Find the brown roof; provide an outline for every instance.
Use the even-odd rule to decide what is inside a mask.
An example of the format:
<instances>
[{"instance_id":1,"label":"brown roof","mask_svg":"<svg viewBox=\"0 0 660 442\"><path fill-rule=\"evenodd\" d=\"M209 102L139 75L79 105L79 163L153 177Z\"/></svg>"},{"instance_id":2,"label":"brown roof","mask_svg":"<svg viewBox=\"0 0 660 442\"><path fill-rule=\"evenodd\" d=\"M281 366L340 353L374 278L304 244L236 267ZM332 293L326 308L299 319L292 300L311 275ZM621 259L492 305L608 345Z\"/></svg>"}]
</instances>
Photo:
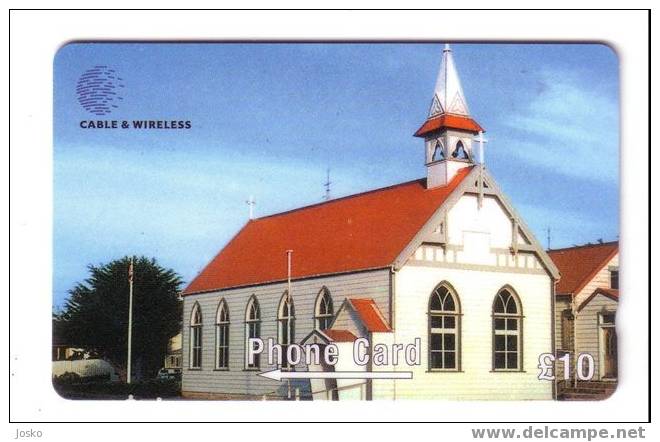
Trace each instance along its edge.
<instances>
[{"instance_id":1,"label":"brown roof","mask_svg":"<svg viewBox=\"0 0 660 442\"><path fill-rule=\"evenodd\" d=\"M373 299L369 298L348 298L348 301L357 313L361 321L369 332L392 332L391 328L389 327Z\"/></svg>"},{"instance_id":2,"label":"brown roof","mask_svg":"<svg viewBox=\"0 0 660 442\"><path fill-rule=\"evenodd\" d=\"M249 221L189 285L184 291L184 295L233 287L259 284L287 280L286 250L293 250L292 265L292 278L296 278L389 267L419 231L474 167L470 166L460 170L448 185L427 190L425 180L421 179Z\"/></svg>"},{"instance_id":3,"label":"brown roof","mask_svg":"<svg viewBox=\"0 0 660 442\"><path fill-rule=\"evenodd\" d=\"M591 295L582 302L578 308L578 311L582 310L594 297L600 294L605 296L613 300L618 302L619 296L619 289L601 288L597 288Z\"/></svg>"},{"instance_id":4,"label":"brown roof","mask_svg":"<svg viewBox=\"0 0 660 442\"><path fill-rule=\"evenodd\" d=\"M595 276L618 252L618 241L605 243L580 246L553 250L549 250L548 254L559 270L561 276L557 286L557 294L574 295L581 291Z\"/></svg>"}]
</instances>

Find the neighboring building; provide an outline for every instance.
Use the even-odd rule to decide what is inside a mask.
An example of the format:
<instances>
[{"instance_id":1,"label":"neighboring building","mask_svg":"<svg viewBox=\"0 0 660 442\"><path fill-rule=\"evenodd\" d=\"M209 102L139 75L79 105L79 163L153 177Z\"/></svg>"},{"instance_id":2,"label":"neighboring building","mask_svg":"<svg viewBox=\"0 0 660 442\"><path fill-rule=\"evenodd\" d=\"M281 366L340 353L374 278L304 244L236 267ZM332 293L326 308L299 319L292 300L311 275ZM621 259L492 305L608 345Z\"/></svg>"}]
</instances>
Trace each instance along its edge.
<instances>
[{"instance_id":1,"label":"neighboring building","mask_svg":"<svg viewBox=\"0 0 660 442\"><path fill-rule=\"evenodd\" d=\"M164 362L164 368L169 369L182 369L182 335L183 334L179 333L172 337L168 342L167 353Z\"/></svg>"},{"instance_id":2,"label":"neighboring building","mask_svg":"<svg viewBox=\"0 0 660 442\"><path fill-rule=\"evenodd\" d=\"M619 296L619 249L618 242L608 242L547 251L559 270L561 277L556 289L555 315L556 345L558 357L568 352L571 356L571 380L567 382L559 381L560 397L564 390L584 390L588 388L583 384L578 385L575 374L574 366L580 354L590 354L594 361L594 370L593 381L614 382L617 378L617 340L615 326L615 317ZM616 385L597 384L591 383L591 391L597 385L600 395L610 393ZM559 363L559 373L563 372L563 364Z\"/></svg>"},{"instance_id":3,"label":"neighboring building","mask_svg":"<svg viewBox=\"0 0 660 442\"><path fill-rule=\"evenodd\" d=\"M450 51L446 46L428 118L414 136L424 139L426 178L387 187L249 221L192 282L184 291L182 394L187 397L210 398L260 398L265 395L286 397L293 388L314 399L391 399L414 398L445 399L553 399L553 382L538 381L538 355L553 352L553 300L557 269L486 169L476 163L472 140L483 129L471 118ZM263 355L249 365L245 358L248 337L273 338L285 346L295 342L337 343L340 355L334 370L413 371L413 380L356 380L300 381L290 385L255 375L272 368ZM355 366L350 348L357 337L367 338L370 344L413 344L419 337L421 365ZM292 250L291 297L287 292L287 253ZM332 369L328 367L283 364L282 369L309 370Z\"/></svg>"}]
</instances>

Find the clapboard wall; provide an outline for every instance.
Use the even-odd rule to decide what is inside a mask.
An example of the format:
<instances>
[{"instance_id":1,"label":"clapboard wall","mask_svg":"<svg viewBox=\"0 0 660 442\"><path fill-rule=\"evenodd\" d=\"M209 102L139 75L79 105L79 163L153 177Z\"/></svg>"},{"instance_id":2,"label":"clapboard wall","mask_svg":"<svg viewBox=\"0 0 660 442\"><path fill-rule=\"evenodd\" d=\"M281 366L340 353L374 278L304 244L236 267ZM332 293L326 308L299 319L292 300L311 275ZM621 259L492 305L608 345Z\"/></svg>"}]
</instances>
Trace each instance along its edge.
<instances>
[{"instance_id":1,"label":"clapboard wall","mask_svg":"<svg viewBox=\"0 0 660 442\"><path fill-rule=\"evenodd\" d=\"M276 392L282 383L261 377L245 369L245 318L247 303L252 295L256 296L261 310L261 336L264 341L271 336L277 341L277 312L280 301L287 287L285 282L185 296L183 310L183 361L182 390L184 395L194 396L198 393L259 396ZM314 312L316 299L323 287L327 287L332 297L335 314L346 297L368 297L374 299L384 316L388 319L390 310L390 269L383 269L292 281L292 291L295 310L295 342L299 342L315 327ZM229 356L229 369L224 371L215 369L216 348L215 329L217 307L223 298L227 303L230 315ZM199 303L203 320L202 369L190 369L190 320L194 303ZM259 372L276 368L268 365L264 354Z\"/></svg>"},{"instance_id":2,"label":"clapboard wall","mask_svg":"<svg viewBox=\"0 0 660 442\"><path fill-rule=\"evenodd\" d=\"M602 338L599 322L599 316L606 313L616 313L618 302L600 294L590 300L579 312L576 318L576 333L575 338L576 354L589 353L594 359L594 380L601 379L603 374L601 372L602 367L601 358L602 343L600 342Z\"/></svg>"}]
</instances>

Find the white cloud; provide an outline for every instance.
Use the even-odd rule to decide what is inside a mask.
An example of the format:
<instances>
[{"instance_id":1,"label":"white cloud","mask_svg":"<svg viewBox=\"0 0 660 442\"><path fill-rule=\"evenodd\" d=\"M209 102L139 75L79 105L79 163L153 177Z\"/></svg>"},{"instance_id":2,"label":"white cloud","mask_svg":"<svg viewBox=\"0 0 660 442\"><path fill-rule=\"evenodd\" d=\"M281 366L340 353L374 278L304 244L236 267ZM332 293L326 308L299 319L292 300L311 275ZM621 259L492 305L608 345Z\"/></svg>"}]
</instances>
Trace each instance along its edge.
<instances>
[{"instance_id":1,"label":"white cloud","mask_svg":"<svg viewBox=\"0 0 660 442\"><path fill-rule=\"evenodd\" d=\"M505 124L515 130L511 140L507 140L506 149L528 162L545 167L563 174L585 178L610 181L618 175L619 157L619 131L618 102L610 96L597 90L599 85L588 84L590 79L581 79L576 75L569 72L546 72L541 75L539 92L525 108L506 116Z\"/></svg>"}]
</instances>

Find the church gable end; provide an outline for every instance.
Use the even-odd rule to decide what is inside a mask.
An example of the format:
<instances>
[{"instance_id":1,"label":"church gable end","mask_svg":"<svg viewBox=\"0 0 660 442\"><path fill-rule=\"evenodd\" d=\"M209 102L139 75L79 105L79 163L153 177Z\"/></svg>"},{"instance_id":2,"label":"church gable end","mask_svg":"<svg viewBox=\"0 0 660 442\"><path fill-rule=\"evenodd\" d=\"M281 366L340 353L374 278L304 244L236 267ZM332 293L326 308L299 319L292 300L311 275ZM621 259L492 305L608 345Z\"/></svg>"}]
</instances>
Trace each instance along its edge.
<instances>
[{"instance_id":1,"label":"church gable end","mask_svg":"<svg viewBox=\"0 0 660 442\"><path fill-rule=\"evenodd\" d=\"M555 266L529 229L488 173L477 165L464 181L434 214L397 258L394 264L396 270L409 263L415 265L460 266L464 267L477 266L481 269L503 270L517 272L546 273L557 280L558 272ZM481 172L482 186L478 186Z\"/></svg>"}]
</instances>

